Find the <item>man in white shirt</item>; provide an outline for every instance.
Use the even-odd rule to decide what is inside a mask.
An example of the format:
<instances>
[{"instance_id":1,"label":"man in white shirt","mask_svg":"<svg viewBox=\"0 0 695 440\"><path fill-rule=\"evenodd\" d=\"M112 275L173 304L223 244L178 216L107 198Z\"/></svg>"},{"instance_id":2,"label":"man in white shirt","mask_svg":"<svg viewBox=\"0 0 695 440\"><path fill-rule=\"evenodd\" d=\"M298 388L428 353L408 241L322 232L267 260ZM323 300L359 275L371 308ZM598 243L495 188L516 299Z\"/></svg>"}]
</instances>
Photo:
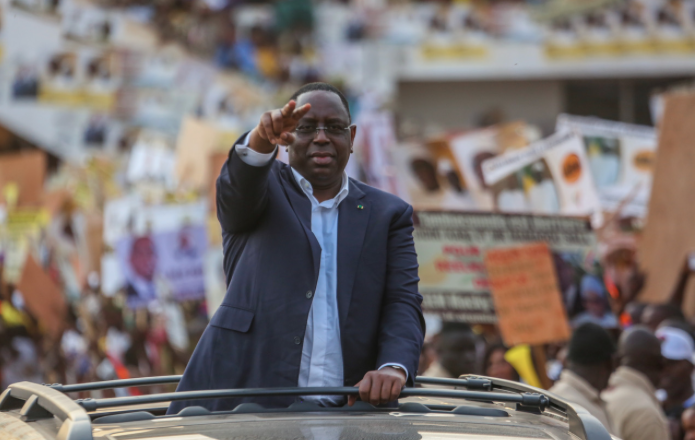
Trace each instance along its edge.
<instances>
[{"instance_id":1,"label":"man in white shirt","mask_svg":"<svg viewBox=\"0 0 695 440\"><path fill-rule=\"evenodd\" d=\"M302 87L284 108L264 113L258 126L235 144L217 182L218 217L222 226L228 289L224 300L201 338L179 386L180 390L277 387L331 387L359 385L360 399L377 405L395 401L403 387L415 378L424 331L420 296L417 290L417 261L412 236L412 208L398 198L348 178L345 171L357 127L351 124L348 103L338 90L321 82ZM170 414L190 405L201 405L213 410L228 410L245 401L280 407L293 402L293 398L278 396L266 398L225 399L172 403ZM303 397L324 405L338 405L345 401L339 396L310 396ZM289 149L289 166L274 160L279 144Z\"/></svg>"}]
</instances>

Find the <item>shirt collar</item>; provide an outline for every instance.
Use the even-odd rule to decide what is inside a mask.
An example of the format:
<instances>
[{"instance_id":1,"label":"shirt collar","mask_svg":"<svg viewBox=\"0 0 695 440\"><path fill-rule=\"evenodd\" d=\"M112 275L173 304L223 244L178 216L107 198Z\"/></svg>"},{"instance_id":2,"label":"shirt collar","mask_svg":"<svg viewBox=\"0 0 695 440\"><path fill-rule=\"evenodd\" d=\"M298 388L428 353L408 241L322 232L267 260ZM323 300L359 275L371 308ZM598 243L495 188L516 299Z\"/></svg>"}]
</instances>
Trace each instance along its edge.
<instances>
[{"instance_id":1,"label":"shirt collar","mask_svg":"<svg viewBox=\"0 0 695 440\"><path fill-rule=\"evenodd\" d=\"M651 396L655 402L659 402L656 398L656 390L654 386L645 375L634 369L626 366L620 366L615 372L611 378L610 383L611 386L618 386L622 384L641 389Z\"/></svg>"},{"instance_id":2,"label":"shirt collar","mask_svg":"<svg viewBox=\"0 0 695 440\"><path fill-rule=\"evenodd\" d=\"M599 391L597 390L583 378L569 370L566 369L561 372L561 381L565 382L570 386L578 391L582 395L590 401L599 402L601 401Z\"/></svg>"},{"instance_id":3,"label":"shirt collar","mask_svg":"<svg viewBox=\"0 0 695 440\"><path fill-rule=\"evenodd\" d=\"M346 171L343 171L341 188L336 196L329 200L319 203L313 194L313 188L310 182L293 168L290 167L296 181L312 203L312 206L321 205L331 207L337 206L348 196L349 190L349 178Z\"/></svg>"}]
</instances>

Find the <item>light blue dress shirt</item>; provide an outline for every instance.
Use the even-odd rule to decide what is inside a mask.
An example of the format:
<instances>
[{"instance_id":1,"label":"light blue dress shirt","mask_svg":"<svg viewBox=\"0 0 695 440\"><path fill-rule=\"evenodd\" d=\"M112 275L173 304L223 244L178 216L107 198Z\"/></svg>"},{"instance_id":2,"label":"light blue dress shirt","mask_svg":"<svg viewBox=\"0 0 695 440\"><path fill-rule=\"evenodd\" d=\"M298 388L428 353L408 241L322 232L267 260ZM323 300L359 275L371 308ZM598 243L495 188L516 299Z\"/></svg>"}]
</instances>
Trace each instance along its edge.
<instances>
[{"instance_id":1,"label":"light blue dress shirt","mask_svg":"<svg viewBox=\"0 0 695 440\"><path fill-rule=\"evenodd\" d=\"M349 193L349 179L346 172L343 173L341 189L334 198L319 203L313 194L313 188L309 181L292 168L294 178L311 202L312 207L311 222L311 229L322 250L318 279L309 315L304 339L298 384L301 387L344 387L343 362L337 295L337 249L339 206ZM263 166L273 159L275 152L268 154L259 153L248 147L248 135L241 144L236 146L237 153L245 163L254 166ZM344 396L306 396L304 400L311 400L321 405L329 406L342 405L345 401ZM407 378L408 371L403 365L395 363L383 364L379 369L389 366L396 366L404 370Z\"/></svg>"}]
</instances>

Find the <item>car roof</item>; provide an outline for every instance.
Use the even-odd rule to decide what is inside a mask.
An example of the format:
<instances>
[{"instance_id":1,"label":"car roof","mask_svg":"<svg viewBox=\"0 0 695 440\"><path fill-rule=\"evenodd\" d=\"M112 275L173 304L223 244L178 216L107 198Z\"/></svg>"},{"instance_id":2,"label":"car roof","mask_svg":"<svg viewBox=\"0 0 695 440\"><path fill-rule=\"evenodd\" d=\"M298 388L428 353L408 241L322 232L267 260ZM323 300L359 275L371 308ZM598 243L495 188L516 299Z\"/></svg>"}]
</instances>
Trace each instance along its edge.
<instances>
[{"instance_id":1,"label":"car roof","mask_svg":"<svg viewBox=\"0 0 695 440\"><path fill-rule=\"evenodd\" d=\"M24 422L49 440L113 439L126 440L163 438L180 440L243 439L270 438L280 439L311 438L371 439L394 438L448 439L453 438L493 440L497 438L575 440L607 440L611 438L599 422L580 407L575 407L545 391L517 383L482 377L466 376L459 379L416 378L417 382L451 387L444 389L420 388L405 388L397 408L376 408L364 402L357 402L353 407L321 408L312 403L302 402L280 409L267 409L255 404L241 404L231 411L213 413L202 407L189 407L174 415L164 415L170 400L180 400L278 394L284 395L329 394L356 394L356 388L295 388L248 390L213 390L169 393L106 399L85 399L74 401L65 394L74 391L137 386L178 381L179 376L168 378L146 378L75 385L56 385L47 386L24 382L12 385L0 397L0 416L13 417Z\"/></svg>"},{"instance_id":2,"label":"car roof","mask_svg":"<svg viewBox=\"0 0 695 440\"><path fill-rule=\"evenodd\" d=\"M488 420L482 417L434 413L425 414L392 411L376 413L370 412L361 413L329 412L304 413L231 414L186 418L174 417L152 421L141 421L115 425L111 424L95 425L94 439L113 439L116 432L119 440L133 440L158 438L197 440L237 438L250 439L288 439L307 438L374 439L393 438L406 439L449 438L480 439L482 435L486 440L503 439L570 439L567 427L559 422L539 423L529 423L511 418Z\"/></svg>"}]
</instances>

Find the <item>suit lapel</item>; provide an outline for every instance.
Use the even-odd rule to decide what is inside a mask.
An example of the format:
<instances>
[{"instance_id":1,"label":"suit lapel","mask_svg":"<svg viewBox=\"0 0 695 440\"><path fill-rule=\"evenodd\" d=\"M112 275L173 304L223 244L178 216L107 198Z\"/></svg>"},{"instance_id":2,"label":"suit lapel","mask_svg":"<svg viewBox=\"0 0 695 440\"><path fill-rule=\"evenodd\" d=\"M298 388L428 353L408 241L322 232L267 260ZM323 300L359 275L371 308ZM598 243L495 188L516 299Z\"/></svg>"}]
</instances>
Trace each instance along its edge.
<instances>
[{"instance_id":1,"label":"suit lapel","mask_svg":"<svg viewBox=\"0 0 695 440\"><path fill-rule=\"evenodd\" d=\"M306 195L301 189L295 179L289 166L283 168L281 175L283 176L283 188L291 204L293 209L303 228L306 236L309 241L312 254L314 274L314 289L318 279L320 264L321 248L316 238L311 230L311 202Z\"/></svg>"},{"instance_id":2,"label":"suit lapel","mask_svg":"<svg viewBox=\"0 0 695 440\"><path fill-rule=\"evenodd\" d=\"M348 314L355 277L358 266L363 243L370 216L371 206L363 200L365 194L350 180L349 193L339 206L337 252L337 296L340 320L341 334Z\"/></svg>"}]
</instances>

